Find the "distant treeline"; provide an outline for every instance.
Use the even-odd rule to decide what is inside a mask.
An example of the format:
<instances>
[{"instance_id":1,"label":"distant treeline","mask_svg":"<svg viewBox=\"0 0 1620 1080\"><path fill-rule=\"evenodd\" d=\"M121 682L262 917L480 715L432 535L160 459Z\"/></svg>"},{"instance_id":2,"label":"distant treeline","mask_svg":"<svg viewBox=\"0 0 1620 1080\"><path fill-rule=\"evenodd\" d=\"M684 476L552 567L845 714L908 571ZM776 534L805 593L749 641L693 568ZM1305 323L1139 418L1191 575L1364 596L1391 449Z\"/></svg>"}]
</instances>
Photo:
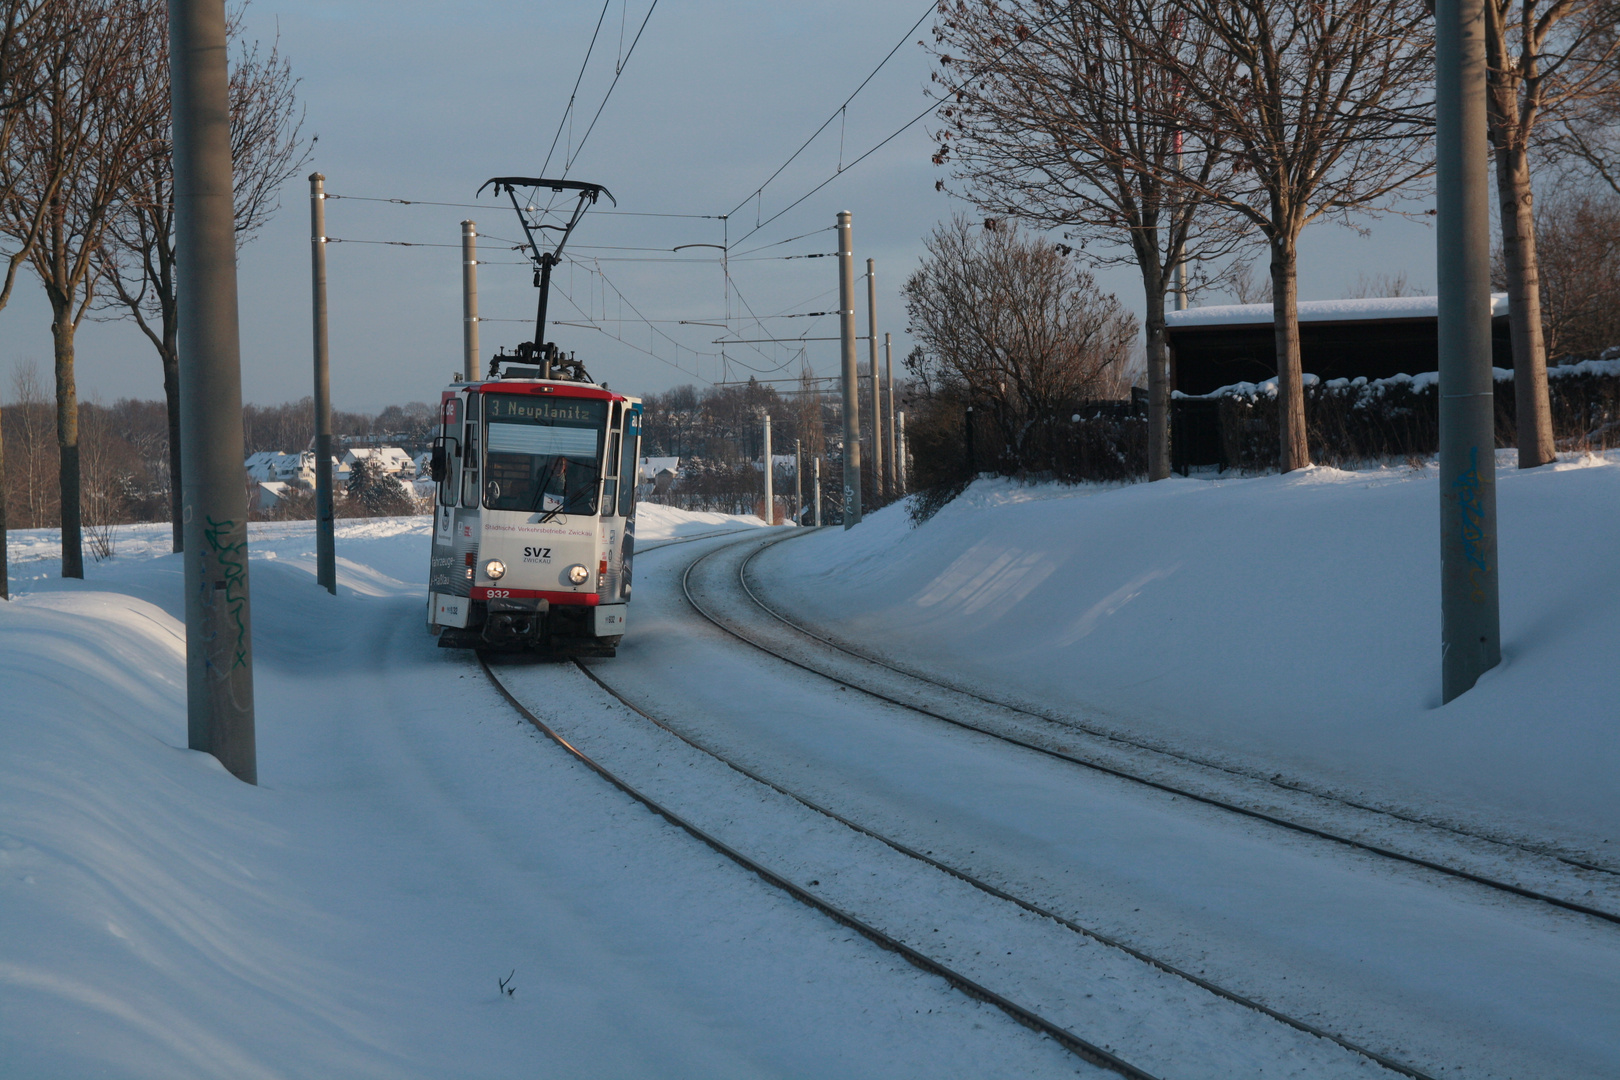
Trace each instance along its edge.
<instances>
[{"instance_id":1,"label":"distant treeline","mask_svg":"<svg viewBox=\"0 0 1620 1080\"><path fill-rule=\"evenodd\" d=\"M169 510L168 428L165 402L158 400L121 399L109 406L82 402L78 406L84 518L86 526L168 520ZM38 528L58 526L60 519L56 406L47 396L37 369L26 365L16 369L0 410L5 458L4 481L9 528ZM243 458L258 451L302 451L310 447L313 436L313 408L310 398L273 406L245 405ZM425 403L390 406L375 414L334 410L333 429L340 442L380 437L395 443L422 446L428 441L435 412Z\"/></svg>"}]
</instances>

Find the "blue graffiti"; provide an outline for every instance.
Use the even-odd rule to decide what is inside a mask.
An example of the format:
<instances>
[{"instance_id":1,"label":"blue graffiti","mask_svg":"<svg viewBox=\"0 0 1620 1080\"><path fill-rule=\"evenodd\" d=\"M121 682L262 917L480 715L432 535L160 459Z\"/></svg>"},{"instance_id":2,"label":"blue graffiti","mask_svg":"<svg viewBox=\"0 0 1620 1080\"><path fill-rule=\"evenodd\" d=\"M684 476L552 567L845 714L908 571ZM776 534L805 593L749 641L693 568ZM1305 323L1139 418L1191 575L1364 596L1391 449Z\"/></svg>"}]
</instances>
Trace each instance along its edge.
<instances>
[{"instance_id":1,"label":"blue graffiti","mask_svg":"<svg viewBox=\"0 0 1620 1080\"><path fill-rule=\"evenodd\" d=\"M1483 484L1478 467L1478 447L1471 447L1468 469L1459 475L1452 485L1457 490L1460 515L1460 527L1462 544L1469 567L1469 579L1473 589L1472 599L1477 602L1485 599L1484 584L1481 576L1489 571L1488 554L1490 537L1487 531L1482 497Z\"/></svg>"}]
</instances>

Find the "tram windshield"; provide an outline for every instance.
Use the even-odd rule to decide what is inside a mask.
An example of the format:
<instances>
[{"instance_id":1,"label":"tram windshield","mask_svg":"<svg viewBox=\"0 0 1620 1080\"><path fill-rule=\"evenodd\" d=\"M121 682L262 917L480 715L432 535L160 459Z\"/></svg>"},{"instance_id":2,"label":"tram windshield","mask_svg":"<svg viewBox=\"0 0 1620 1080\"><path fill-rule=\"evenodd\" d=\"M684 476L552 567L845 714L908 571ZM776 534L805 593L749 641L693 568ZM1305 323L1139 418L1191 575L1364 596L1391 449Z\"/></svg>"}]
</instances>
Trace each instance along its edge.
<instances>
[{"instance_id":1,"label":"tram windshield","mask_svg":"<svg viewBox=\"0 0 1620 1080\"><path fill-rule=\"evenodd\" d=\"M607 401L573 398L556 398L492 393L484 395L486 431L484 505L488 509L540 513L548 517L558 514L595 515L600 485L600 465L608 408Z\"/></svg>"}]
</instances>

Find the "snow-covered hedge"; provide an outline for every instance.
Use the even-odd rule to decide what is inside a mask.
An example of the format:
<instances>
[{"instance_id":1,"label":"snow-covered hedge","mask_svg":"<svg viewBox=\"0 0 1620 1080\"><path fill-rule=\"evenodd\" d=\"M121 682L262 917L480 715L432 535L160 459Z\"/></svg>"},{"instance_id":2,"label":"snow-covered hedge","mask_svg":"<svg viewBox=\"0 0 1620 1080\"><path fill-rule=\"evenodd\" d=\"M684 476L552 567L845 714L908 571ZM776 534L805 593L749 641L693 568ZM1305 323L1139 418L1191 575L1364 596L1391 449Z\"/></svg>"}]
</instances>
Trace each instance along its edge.
<instances>
[{"instance_id":1,"label":"snow-covered hedge","mask_svg":"<svg viewBox=\"0 0 1620 1080\"><path fill-rule=\"evenodd\" d=\"M1438 450L1438 376L1431 372L1387 378L1321 381L1307 374L1304 400L1312 459L1328 465L1427 456ZM1549 386L1555 439L1560 449L1606 449L1620 445L1620 349L1612 357L1549 369ZM1276 379L1257 384L1241 383L1220 389L1202 398L1178 398L1188 410L1199 400L1216 403L1223 466L1255 471L1273 468L1278 464L1279 442ZM1494 370L1497 445L1513 446L1516 439L1516 414L1512 370Z\"/></svg>"}]
</instances>

